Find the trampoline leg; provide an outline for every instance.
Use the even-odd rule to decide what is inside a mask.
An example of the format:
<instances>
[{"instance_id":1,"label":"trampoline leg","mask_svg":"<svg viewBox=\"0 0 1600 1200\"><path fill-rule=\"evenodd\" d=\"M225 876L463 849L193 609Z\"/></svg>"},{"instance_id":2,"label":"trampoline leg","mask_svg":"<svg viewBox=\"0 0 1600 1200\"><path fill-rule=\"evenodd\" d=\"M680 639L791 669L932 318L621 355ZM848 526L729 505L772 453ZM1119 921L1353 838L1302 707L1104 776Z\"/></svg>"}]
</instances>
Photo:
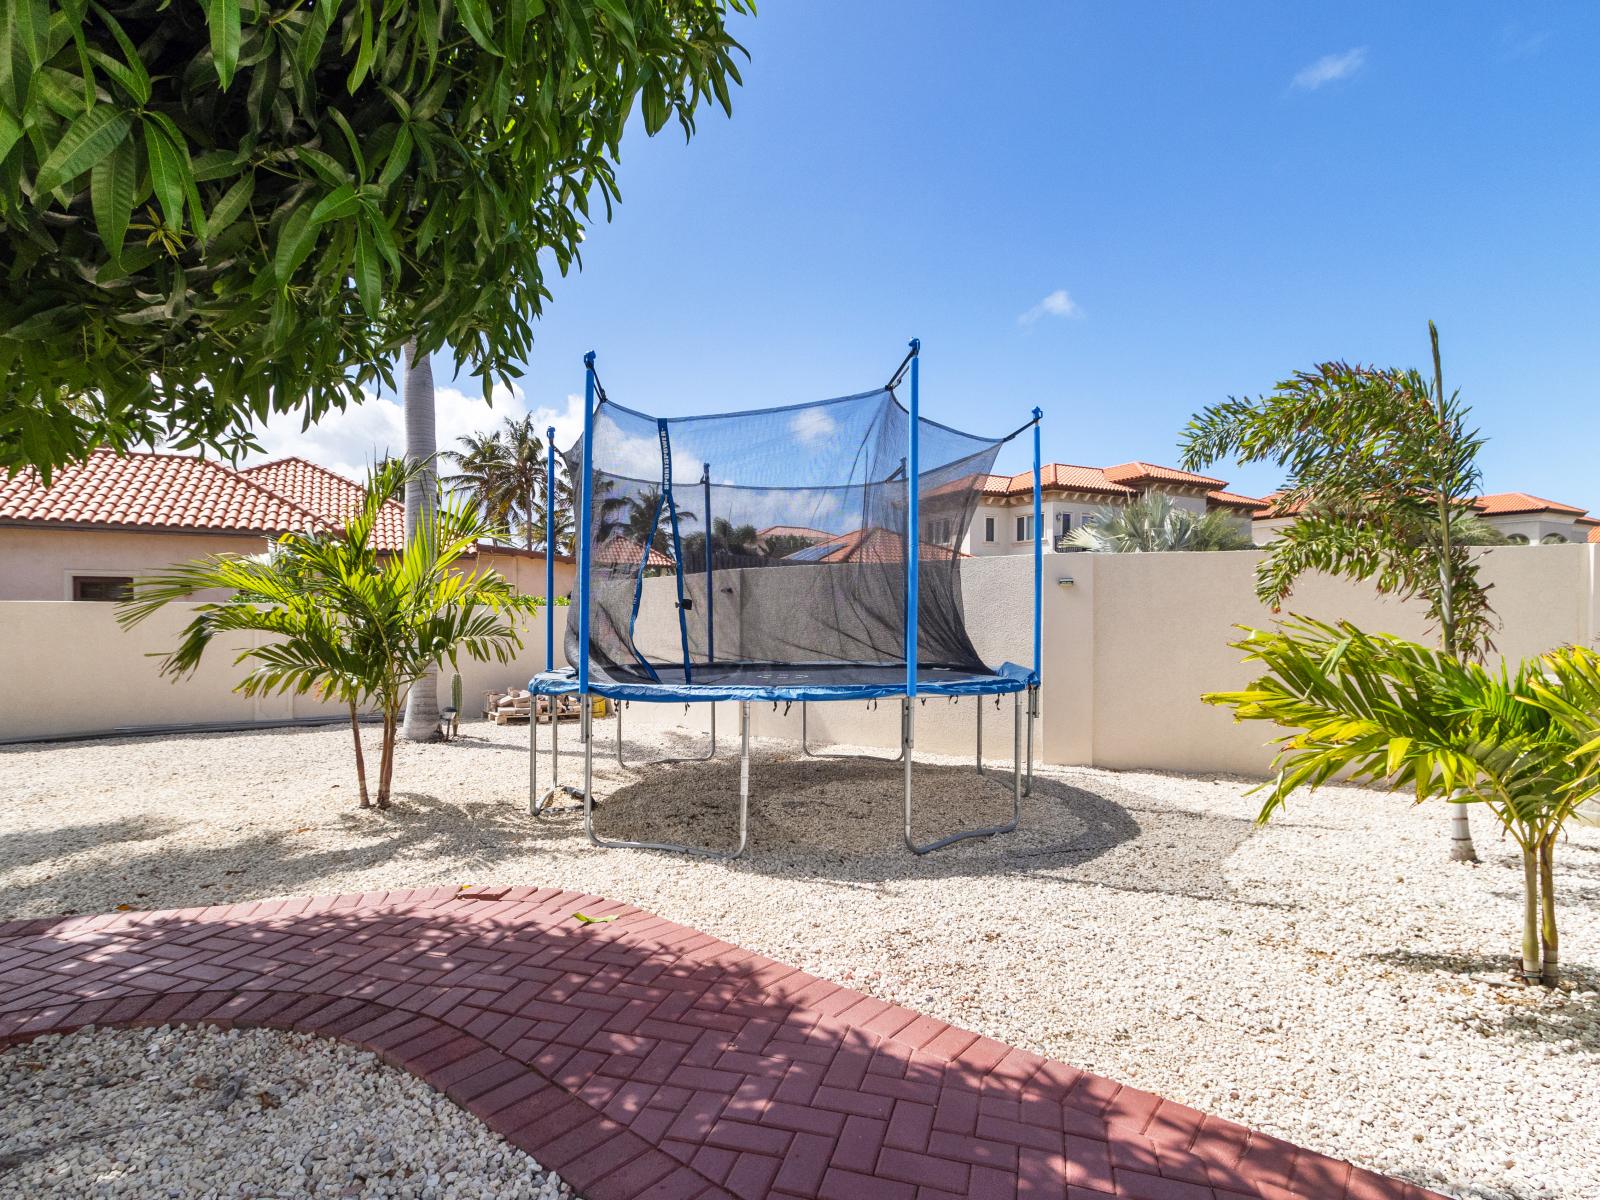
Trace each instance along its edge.
<instances>
[{"instance_id":1,"label":"trampoline leg","mask_svg":"<svg viewBox=\"0 0 1600 1200\"><path fill-rule=\"evenodd\" d=\"M702 755L683 757L667 757L651 760L630 765L624 761L623 753L622 714L622 702L616 701L617 734L617 761L620 768L627 770L665 764L709 761L716 756L716 709L714 700L710 705L711 715L711 743L708 752Z\"/></svg>"},{"instance_id":2,"label":"trampoline leg","mask_svg":"<svg viewBox=\"0 0 1600 1200\"><path fill-rule=\"evenodd\" d=\"M901 726L901 755L904 761L904 838L907 846L915 852L920 853L912 835L912 779L913 757L911 752L914 736L914 712L910 696L901 700L902 715Z\"/></svg>"},{"instance_id":3,"label":"trampoline leg","mask_svg":"<svg viewBox=\"0 0 1600 1200\"><path fill-rule=\"evenodd\" d=\"M928 853L965 839L991 836L1015 830L1019 823L1022 793L1023 753L1023 709L1021 692L1017 692L1015 703L1012 797L1013 802L1011 819L1004 824L955 833L927 844L917 844L912 835L912 793L911 754L913 743L913 716L909 697L903 700L902 733L902 751L906 758L905 777L905 841L908 848L919 855Z\"/></svg>"},{"instance_id":4,"label":"trampoline leg","mask_svg":"<svg viewBox=\"0 0 1600 1200\"><path fill-rule=\"evenodd\" d=\"M529 774L529 784L528 803L530 816L537 816L539 811L537 800L537 724L536 715L537 695L530 701Z\"/></svg>"},{"instance_id":5,"label":"trampoline leg","mask_svg":"<svg viewBox=\"0 0 1600 1200\"><path fill-rule=\"evenodd\" d=\"M1027 711L1027 727L1026 782L1023 794L1031 797L1033 782L1034 746L1035 725L1038 714L1038 689L1031 686L1028 690Z\"/></svg>"},{"instance_id":6,"label":"trampoline leg","mask_svg":"<svg viewBox=\"0 0 1600 1200\"><path fill-rule=\"evenodd\" d=\"M584 745L585 757L583 795L585 830L589 841L594 844L599 844L592 826L593 802L592 779L593 744L591 734L592 709L588 694L580 694L580 737Z\"/></svg>"},{"instance_id":7,"label":"trampoline leg","mask_svg":"<svg viewBox=\"0 0 1600 1200\"><path fill-rule=\"evenodd\" d=\"M905 756L904 750L893 759L872 755L819 754L810 750L808 742L808 705L807 701L802 701L802 755L817 758L862 759L873 761L900 762Z\"/></svg>"},{"instance_id":8,"label":"trampoline leg","mask_svg":"<svg viewBox=\"0 0 1600 1200\"><path fill-rule=\"evenodd\" d=\"M584 792L584 819L586 836L591 844L600 847L656 850L696 855L716 859L733 859L743 854L748 842L749 772L749 702L740 702L741 747L740 766L740 788L738 822L739 832L737 846L729 852L678 844L604 839L596 834L593 827L592 764L592 745L590 725L592 710L585 696L581 727L586 747Z\"/></svg>"},{"instance_id":9,"label":"trampoline leg","mask_svg":"<svg viewBox=\"0 0 1600 1200\"><path fill-rule=\"evenodd\" d=\"M976 771L981 775L983 770L983 706L985 697L978 695L975 699L976 709Z\"/></svg>"}]
</instances>

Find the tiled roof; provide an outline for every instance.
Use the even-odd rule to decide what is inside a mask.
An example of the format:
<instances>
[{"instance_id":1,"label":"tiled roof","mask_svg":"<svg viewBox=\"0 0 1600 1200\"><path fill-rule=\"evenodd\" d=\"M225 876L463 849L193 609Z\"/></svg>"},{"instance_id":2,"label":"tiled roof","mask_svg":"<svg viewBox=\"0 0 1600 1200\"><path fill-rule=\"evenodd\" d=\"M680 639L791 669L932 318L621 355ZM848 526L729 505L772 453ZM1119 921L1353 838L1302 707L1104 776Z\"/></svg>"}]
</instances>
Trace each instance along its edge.
<instances>
[{"instance_id":1,"label":"tiled roof","mask_svg":"<svg viewBox=\"0 0 1600 1200\"><path fill-rule=\"evenodd\" d=\"M1139 484L1167 483L1206 488L1208 501L1219 506L1250 510L1264 508L1267 502L1223 490L1224 481L1139 461L1106 468L1054 463L1041 467L1041 489L1047 492L1053 490L1086 492L1117 497L1135 497L1145 489ZM981 485L982 495L993 498L1031 495L1034 475L1031 470L1011 476L989 475Z\"/></svg>"},{"instance_id":2,"label":"tiled roof","mask_svg":"<svg viewBox=\"0 0 1600 1200\"><path fill-rule=\"evenodd\" d=\"M905 561L904 540L900 534L880 527L869 527L833 537L788 555L782 561L794 563L888 563ZM953 556L968 557L959 553L949 546L923 541L918 545L921 559L947 559Z\"/></svg>"},{"instance_id":3,"label":"tiled roof","mask_svg":"<svg viewBox=\"0 0 1600 1200\"><path fill-rule=\"evenodd\" d=\"M834 535L827 532L807 527L788 525L776 525L761 529L758 533L758 538L762 540L778 537L789 537L804 538L814 541L825 541L831 539Z\"/></svg>"},{"instance_id":4,"label":"tiled roof","mask_svg":"<svg viewBox=\"0 0 1600 1200\"><path fill-rule=\"evenodd\" d=\"M1590 528L1586 540L1590 543L1600 543L1600 525Z\"/></svg>"},{"instance_id":5,"label":"tiled roof","mask_svg":"<svg viewBox=\"0 0 1600 1200\"><path fill-rule=\"evenodd\" d=\"M643 542L621 534L617 534L594 546L594 562L604 565L637 566L645 549ZM674 560L651 547L645 563L647 567L671 568Z\"/></svg>"},{"instance_id":6,"label":"tiled roof","mask_svg":"<svg viewBox=\"0 0 1600 1200\"><path fill-rule=\"evenodd\" d=\"M1111 481L1103 468L1054 463L1041 467L1041 490L1071 490L1130 496L1137 494L1138 489ZM986 496L1014 496L1032 493L1033 475L1031 470L1011 476L989 475L982 489Z\"/></svg>"},{"instance_id":7,"label":"tiled roof","mask_svg":"<svg viewBox=\"0 0 1600 1200\"><path fill-rule=\"evenodd\" d=\"M1181 470L1140 461L1135 461L1105 468L1104 475L1113 482L1130 485L1138 483L1159 482L1211 489L1225 488L1226 481Z\"/></svg>"},{"instance_id":8,"label":"tiled roof","mask_svg":"<svg viewBox=\"0 0 1600 1200\"><path fill-rule=\"evenodd\" d=\"M1209 504L1253 512L1263 512L1271 507L1271 500L1254 498L1218 489L1207 492L1206 498Z\"/></svg>"},{"instance_id":9,"label":"tiled roof","mask_svg":"<svg viewBox=\"0 0 1600 1200\"><path fill-rule=\"evenodd\" d=\"M45 488L36 472L27 469L8 479L0 479L0 521L79 526L270 533L328 528L316 512L218 462L193 456L143 452L121 454L98 449L83 463L58 469L49 488Z\"/></svg>"},{"instance_id":10,"label":"tiled roof","mask_svg":"<svg viewBox=\"0 0 1600 1200\"><path fill-rule=\"evenodd\" d=\"M1472 506L1479 513L1488 516L1500 516L1548 512L1572 517L1576 523L1585 524L1594 519L1588 517L1585 509L1545 499L1522 492L1509 492L1482 495L1473 499ZM1298 504L1285 506L1278 504L1283 493L1275 492L1265 497L1265 502L1271 505L1270 511L1261 512L1262 517L1281 517L1297 515L1303 506Z\"/></svg>"},{"instance_id":11,"label":"tiled roof","mask_svg":"<svg viewBox=\"0 0 1600 1200\"><path fill-rule=\"evenodd\" d=\"M289 457L239 471L241 475L309 510L331 524L340 527L360 509L365 493L362 486L333 471L299 457ZM404 548L404 506L397 502L386 503L374 534L373 543L378 550L397 553Z\"/></svg>"},{"instance_id":12,"label":"tiled roof","mask_svg":"<svg viewBox=\"0 0 1600 1200\"><path fill-rule=\"evenodd\" d=\"M1551 512L1574 516L1584 516L1587 510L1574 506L1541 498L1524 492L1485 494L1475 501L1475 507L1484 515L1505 515L1541 512Z\"/></svg>"}]
</instances>

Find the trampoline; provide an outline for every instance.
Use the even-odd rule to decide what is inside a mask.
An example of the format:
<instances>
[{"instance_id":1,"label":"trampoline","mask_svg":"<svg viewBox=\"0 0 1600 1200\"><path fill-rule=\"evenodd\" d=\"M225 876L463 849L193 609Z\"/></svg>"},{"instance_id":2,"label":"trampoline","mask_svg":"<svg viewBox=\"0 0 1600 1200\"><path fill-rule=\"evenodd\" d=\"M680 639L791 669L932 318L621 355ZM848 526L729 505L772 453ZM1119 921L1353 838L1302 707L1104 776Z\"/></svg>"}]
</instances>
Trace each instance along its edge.
<instances>
[{"instance_id":1,"label":"trampoline","mask_svg":"<svg viewBox=\"0 0 1600 1200\"><path fill-rule=\"evenodd\" d=\"M582 799L586 837L594 844L735 858L748 847L750 704L801 705L801 752L810 756L808 705L900 699L905 843L915 854L1015 829L1032 779L1033 729L1038 713L1042 555L1039 408L1023 426L999 438L966 433L919 416L920 343L915 340L887 383L873 390L814 403L681 418L658 418L611 401L600 382L593 352L585 356L585 419L582 437L563 456L577 489L576 583L563 646L569 668L554 668L554 605L546 603L546 668L528 684L535 696L578 695L584 764L582 789L560 786L559 721L550 719L552 787L541 796L538 786L538 720L530 720L530 810L536 815L560 792ZM705 761L717 755L716 702L738 703L740 754L737 843L732 850L601 838L593 826L593 721L596 696L616 704L618 762L623 766L622 706L630 702L708 704L711 742L704 755L655 762ZM1032 666L984 663L968 635L961 591L960 546L1001 446L1030 429L1034 462ZM983 773L983 701L1011 694L1014 709L1010 820L919 842L913 830L913 755L916 707L931 697L974 700L977 771ZM555 522L548 522L546 599L554 594ZM547 503L554 506L555 450L551 427Z\"/></svg>"}]
</instances>

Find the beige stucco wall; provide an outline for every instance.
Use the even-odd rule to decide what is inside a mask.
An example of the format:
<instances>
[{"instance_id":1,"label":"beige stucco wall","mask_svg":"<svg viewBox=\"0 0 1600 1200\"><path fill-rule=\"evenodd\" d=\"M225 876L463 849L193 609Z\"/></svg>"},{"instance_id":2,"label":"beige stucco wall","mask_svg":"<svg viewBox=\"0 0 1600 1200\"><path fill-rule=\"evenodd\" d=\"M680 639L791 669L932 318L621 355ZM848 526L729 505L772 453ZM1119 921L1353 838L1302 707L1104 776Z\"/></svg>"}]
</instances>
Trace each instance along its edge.
<instances>
[{"instance_id":1,"label":"beige stucco wall","mask_svg":"<svg viewBox=\"0 0 1600 1200\"><path fill-rule=\"evenodd\" d=\"M1228 713L1201 703L1200 694L1243 685L1251 676L1230 644L1238 624L1267 624L1274 618L1254 597L1253 576L1261 551L1231 553L1051 556L1045 562L1043 673L1038 751L1045 762L1264 775L1272 760L1264 726L1235 724ZM1573 642L1593 645L1600 630L1600 546L1502 547L1479 552L1502 624L1497 650L1515 658ZM998 556L962 562L968 629L985 661L1028 663L1031 655L1031 557ZM1379 598L1370 587L1324 577L1305 579L1290 608L1323 619L1349 619L1368 629L1424 638L1427 626L1421 606ZM811 738L893 748L899 744L898 701L884 700L874 709L862 702L815 704L810 707ZM916 745L925 751L965 755L974 751L974 700L933 699L917 706ZM633 705L628 720L703 731L706 716L678 705ZM752 728L757 735L799 737L799 709L753 705ZM1011 705L1007 697L996 712L990 698L985 719L986 757L997 759L1010 755ZM664 624L671 610L649 591L672 581L649 581L641 617L664 622L651 636L669 643L676 634ZM734 730L735 708L730 703L718 712L721 731ZM762 586L761 572L740 572L740 589Z\"/></svg>"},{"instance_id":2,"label":"beige stucco wall","mask_svg":"<svg viewBox=\"0 0 1600 1200\"><path fill-rule=\"evenodd\" d=\"M256 554L266 549L266 539L260 535L206 534L91 530L0 526L0 601L29 600L52 601L70 600L72 575L140 575L198 558L221 553Z\"/></svg>"},{"instance_id":3,"label":"beige stucco wall","mask_svg":"<svg viewBox=\"0 0 1600 1200\"><path fill-rule=\"evenodd\" d=\"M1051 556L1045 563L1043 688L1037 750L1042 761L1259 775L1268 769L1267 728L1234 724L1226 712L1201 704L1200 693L1242 685L1250 675L1229 643L1235 624L1263 624L1273 618L1253 597L1253 573L1261 551L1201 554ZM109 604L0 602L0 668L13 685L0 691L0 739L176 722L269 719L320 711L309 699L250 702L230 693L241 671L215 651L195 678L175 685L159 679L147 651L169 649L187 613L177 605L130 634L117 629ZM1500 651L1518 658L1571 642L1593 645L1600 630L1600 545L1503 547L1479 552L1503 626L1497 638ZM1028 663L1031 655L1031 558L999 556L962 562L968 627L985 661ZM1306 580L1291 605L1294 611L1415 637L1425 636L1421 608L1380 599L1368 587L1320 577ZM898 700L811 705L812 738L892 748L898 744ZM917 748L965 756L973 751L974 701L938 698L917 707ZM542 615L525 630L524 647L510 664L462 664L466 709L474 716L483 691L525 682L545 664ZM640 636L662 654L677 646L671 577L650 580L641 610ZM761 590L781 584L781 571L741 571L718 577L725 611L762 605ZM634 703L626 716L630 724L705 730L704 706ZM985 708L986 755L993 761L1010 756L1011 702ZM799 710L752 705L754 734L798 738ZM736 726L736 705L723 704L718 717L724 751ZM557 606L555 657L560 666L565 619L572 609ZM732 626L718 629L719 644L735 652Z\"/></svg>"}]
</instances>

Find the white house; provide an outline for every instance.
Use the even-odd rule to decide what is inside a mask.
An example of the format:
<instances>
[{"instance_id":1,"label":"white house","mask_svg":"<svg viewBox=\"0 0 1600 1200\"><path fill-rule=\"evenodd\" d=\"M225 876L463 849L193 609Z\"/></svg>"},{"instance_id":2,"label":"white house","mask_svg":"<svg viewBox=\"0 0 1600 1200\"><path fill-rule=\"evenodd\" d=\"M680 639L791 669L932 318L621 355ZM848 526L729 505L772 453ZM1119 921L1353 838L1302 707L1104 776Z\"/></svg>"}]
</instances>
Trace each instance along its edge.
<instances>
[{"instance_id":1,"label":"white house","mask_svg":"<svg viewBox=\"0 0 1600 1200\"><path fill-rule=\"evenodd\" d=\"M1041 490L1046 552L1060 551L1064 539L1076 529L1095 520L1102 511L1151 494L1164 495L1177 507L1200 512L1220 509L1236 516L1240 531L1249 536L1254 515L1268 506L1266 501L1227 492L1225 481L1139 460L1105 468L1052 463L1041 468ZM960 550L973 555L1031 553L1033 541L1033 474L1031 470L1012 476L988 476L972 522L960 544ZM938 541L942 530L930 530L924 535Z\"/></svg>"}]
</instances>

